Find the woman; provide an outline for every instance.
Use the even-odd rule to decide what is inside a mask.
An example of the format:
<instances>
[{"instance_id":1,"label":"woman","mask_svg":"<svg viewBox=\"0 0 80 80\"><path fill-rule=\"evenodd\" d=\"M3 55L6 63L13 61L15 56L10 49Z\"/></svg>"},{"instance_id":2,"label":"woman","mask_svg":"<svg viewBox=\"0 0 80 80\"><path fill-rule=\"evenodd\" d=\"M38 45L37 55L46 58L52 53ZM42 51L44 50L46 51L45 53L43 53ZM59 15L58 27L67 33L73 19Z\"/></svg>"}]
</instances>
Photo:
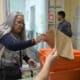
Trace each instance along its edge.
<instances>
[{"instance_id":1,"label":"woman","mask_svg":"<svg viewBox=\"0 0 80 80\"><path fill-rule=\"evenodd\" d=\"M35 62L34 60L29 58L26 54L22 53L21 49L22 50L26 48L30 47L36 44L37 43L41 42L39 41L44 41L45 39L43 35L38 36L36 39L34 39L26 41L21 41L20 38L20 34L21 34L23 30L25 25L24 24L24 18L23 14L20 13L20 12L17 12L10 14L7 18L5 22L0 26L0 56L1 54L0 63L0 80L15 80L21 78L21 73L20 68L22 64L22 58L30 65L34 67L35 67Z\"/></svg>"}]
</instances>

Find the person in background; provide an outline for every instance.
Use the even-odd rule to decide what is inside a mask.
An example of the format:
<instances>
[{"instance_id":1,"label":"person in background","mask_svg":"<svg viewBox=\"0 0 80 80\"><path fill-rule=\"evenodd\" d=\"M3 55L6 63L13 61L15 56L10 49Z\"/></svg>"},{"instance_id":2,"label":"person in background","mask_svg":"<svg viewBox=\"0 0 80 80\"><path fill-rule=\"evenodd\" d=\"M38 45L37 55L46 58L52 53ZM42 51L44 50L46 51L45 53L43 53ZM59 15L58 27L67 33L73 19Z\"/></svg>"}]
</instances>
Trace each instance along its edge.
<instances>
[{"instance_id":1,"label":"person in background","mask_svg":"<svg viewBox=\"0 0 80 80\"><path fill-rule=\"evenodd\" d=\"M35 61L29 57L24 53L23 52L22 50L30 47L33 46L42 41L45 41L45 39L43 35L38 36L36 39L29 40L25 41L21 40L22 38L22 34L24 31L25 24L24 23L24 17L22 13L18 12L16 12L9 14L9 15L6 20L1 26L0 24L0 54L2 54L0 57L1 57L0 60L0 80L15 80L20 79L22 74L20 69L22 68L20 68L22 65L22 60L23 58L26 62L27 63L31 66L34 67L36 67Z\"/></svg>"},{"instance_id":2,"label":"person in background","mask_svg":"<svg viewBox=\"0 0 80 80\"><path fill-rule=\"evenodd\" d=\"M60 11L56 14L58 14L58 22L59 20L58 30L62 32L69 37L72 37L72 33L71 26L70 21L69 23L66 19L65 21L65 17L66 15L64 11Z\"/></svg>"},{"instance_id":3,"label":"person in background","mask_svg":"<svg viewBox=\"0 0 80 80\"><path fill-rule=\"evenodd\" d=\"M56 60L57 59L58 59L57 51L53 49L53 50L46 59L45 63L42 69L38 75L36 76L35 80L48 80L49 75L51 67L53 66Z\"/></svg>"}]
</instances>

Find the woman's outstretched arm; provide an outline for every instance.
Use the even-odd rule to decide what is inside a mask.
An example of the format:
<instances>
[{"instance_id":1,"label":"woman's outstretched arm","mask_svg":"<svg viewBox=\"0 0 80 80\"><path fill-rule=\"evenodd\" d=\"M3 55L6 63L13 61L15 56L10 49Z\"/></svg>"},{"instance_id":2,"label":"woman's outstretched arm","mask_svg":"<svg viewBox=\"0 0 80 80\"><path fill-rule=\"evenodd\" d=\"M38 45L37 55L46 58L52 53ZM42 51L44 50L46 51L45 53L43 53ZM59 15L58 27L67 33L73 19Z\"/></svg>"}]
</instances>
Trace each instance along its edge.
<instances>
[{"instance_id":1,"label":"woman's outstretched arm","mask_svg":"<svg viewBox=\"0 0 80 80\"><path fill-rule=\"evenodd\" d=\"M51 66L53 65L58 57L57 53L54 49L51 54L47 57L46 61L42 69L38 75L37 76L35 80L47 80L49 75Z\"/></svg>"}]
</instances>

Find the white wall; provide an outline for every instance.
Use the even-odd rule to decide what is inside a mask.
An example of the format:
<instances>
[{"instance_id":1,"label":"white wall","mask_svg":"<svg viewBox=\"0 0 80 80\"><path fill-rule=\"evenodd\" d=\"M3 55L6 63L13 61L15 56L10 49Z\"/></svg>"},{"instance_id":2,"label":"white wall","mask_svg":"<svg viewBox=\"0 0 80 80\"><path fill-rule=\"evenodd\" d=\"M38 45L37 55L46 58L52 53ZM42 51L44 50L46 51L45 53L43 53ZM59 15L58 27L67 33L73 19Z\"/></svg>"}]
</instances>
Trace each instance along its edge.
<instances>
[{"instance_id":1,"label":"white wall","mask_svg":"<svg viewBox=\"0 0 80 80\"><path fill-rule=\"evenodd\" d=\"M48 25L47 20L47 12L48 14L46 4L47 0L26 0L26 13L27 13L29 14L25 17L29 19L27 20L26 18L27 29L31 30L32 28L30 26L30 12L31 14L30 9L32 6L35 6L35 31L41 33L46 31L47 29L47 23Z\"/></svg>"},{"instance_id":2,"label":"white wall","mask_svg":"<svg viewBox=\"0 0 80 80\"><path fill-rule=\"evenodd\" d=\"M25 1L27 0L8 0L11 2L9 2L10 4L9 8L10 6L10 12L18 11L23 13L24 15L25 13Z\"/></svg>"},{"instance_id":3,"label":"white wall","mask_svg":"<svg viewBox=\"0 0 80 80\"><path fill-rule=\"evenodd\" d=\"M2 24L3 20L3 0L0 0L0 24Z\"/></svg>"}]
</instances>

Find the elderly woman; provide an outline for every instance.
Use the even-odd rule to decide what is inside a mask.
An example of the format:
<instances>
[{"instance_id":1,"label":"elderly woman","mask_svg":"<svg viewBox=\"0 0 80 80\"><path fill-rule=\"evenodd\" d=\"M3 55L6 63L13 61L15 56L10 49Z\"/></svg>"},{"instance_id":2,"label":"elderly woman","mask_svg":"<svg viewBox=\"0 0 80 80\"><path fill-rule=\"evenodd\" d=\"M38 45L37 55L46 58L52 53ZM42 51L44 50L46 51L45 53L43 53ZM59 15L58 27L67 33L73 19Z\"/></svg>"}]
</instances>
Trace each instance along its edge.
<instances>
[{"instance_id":1,"label":"elderly woman","mask_svg":"<svg viewBox=\"0 0 80 80\"><path fill-rule=\"evenodd\" d=\"M11 14L7 17L7 18L5 22L0 26L0 80L13 80L20 79L21 77L21 73L20 68L22 64L22 58L30 65L34 67L35 67L35 61L27 56L26 54L22 53L22 50L32 46L35 45L35 44L41 42L39 41L44 41L45 39L43 35L38 36L36 39L34 39L26 41L22 41L20 38L20 36L21 36L25 25L24 24L24 18L23 14L19 13L21 12L16 12Z\"/></svg>"}]
</instances>

